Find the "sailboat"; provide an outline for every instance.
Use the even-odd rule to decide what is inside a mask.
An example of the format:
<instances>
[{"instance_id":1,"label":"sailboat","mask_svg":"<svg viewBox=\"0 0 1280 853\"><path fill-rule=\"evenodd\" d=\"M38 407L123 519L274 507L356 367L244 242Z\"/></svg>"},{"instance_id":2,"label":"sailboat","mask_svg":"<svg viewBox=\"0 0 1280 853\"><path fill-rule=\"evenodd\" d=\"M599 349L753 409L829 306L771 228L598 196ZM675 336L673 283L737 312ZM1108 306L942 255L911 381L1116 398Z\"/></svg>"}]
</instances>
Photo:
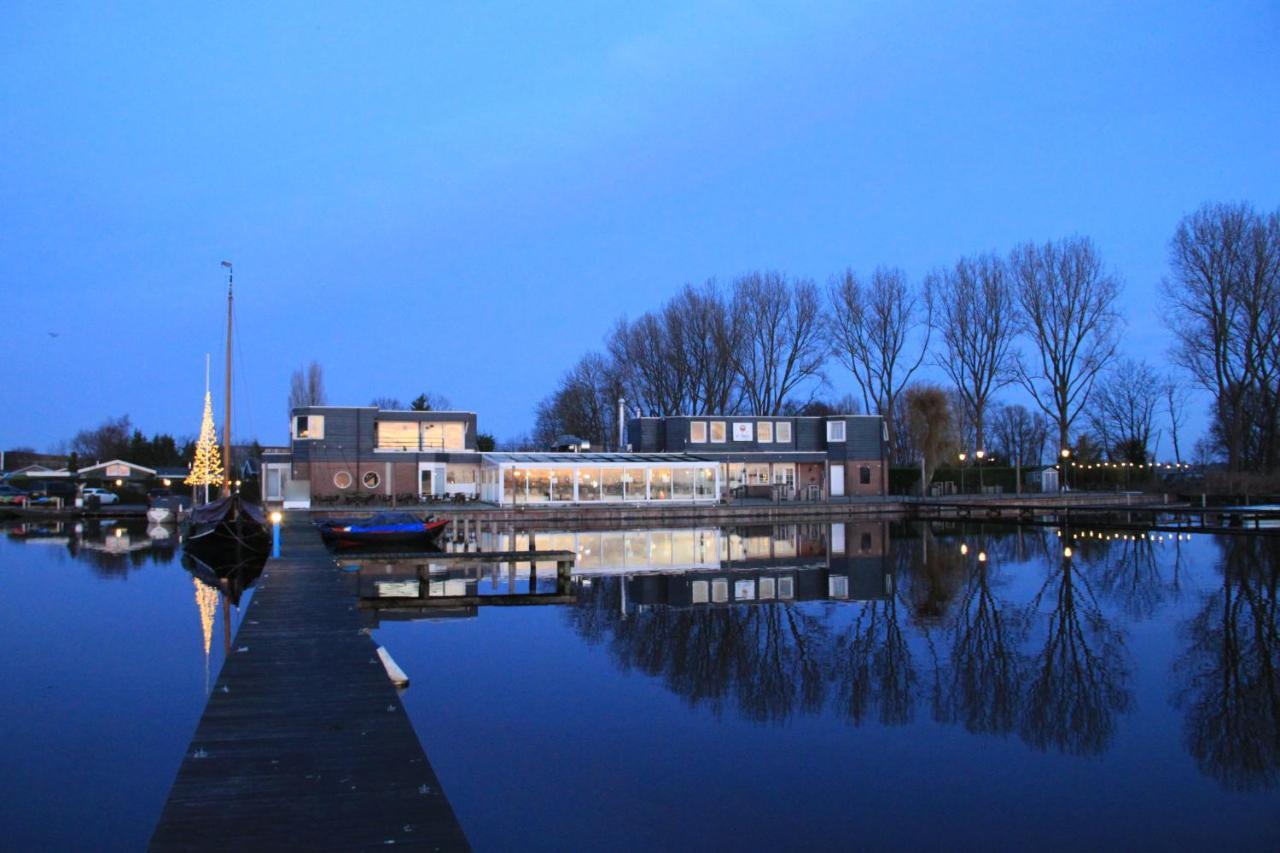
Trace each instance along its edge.
<instances>
[{"instance_id":1,"label":"sailboat","mask_svg":"<svg viewBox=\"0 0 1280 853\"><path fill-rule=\"evenodd\" d=\"M261 506L243 499L239 494L232 491L231 417L232 407L233 271L231 262L223 261L222 266L228 269L226 361L226 405L223 435L224 456L223 461L222 496L218 499L193 508L187 525L185 549L199 551L210 564L234 564L251 555L265 555L270 549L267 519Z\"/></svg>"}]
</instances>

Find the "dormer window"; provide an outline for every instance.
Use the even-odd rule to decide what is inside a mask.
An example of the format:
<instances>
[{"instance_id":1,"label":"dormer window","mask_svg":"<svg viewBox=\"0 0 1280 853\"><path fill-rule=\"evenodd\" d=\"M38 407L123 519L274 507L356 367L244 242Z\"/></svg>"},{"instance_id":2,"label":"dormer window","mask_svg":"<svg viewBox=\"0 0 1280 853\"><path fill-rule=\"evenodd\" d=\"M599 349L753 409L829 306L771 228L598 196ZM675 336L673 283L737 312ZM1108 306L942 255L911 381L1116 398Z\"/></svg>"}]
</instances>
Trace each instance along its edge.
<instances>
[{"instance_id":1,"label":"dormer window","mask_svg":"<svg viewBox=\"0 0 1280 853\"><path fill-rule=\"evenodd\" d=\"M704 421L692 421L690 424L690 443L707 443L707 423Z\"/></svg>"},{"instance_id":2,"label":"dormer window","mask_svg":"<svg viewBox=\"0 0 1280 853\"><path fill-rule=\"evenodd\" d=\"M834 443L843 443L846 439L846 423L843 421L827 421L827 441Z\"/></svg>"},{"instance_id":3,"label":"dormer window","mask_svg":"<svg viewBox=\"0 0 1280 853\"><path fill-rule=\"evenodd\" d=\"M761 443L773 443L773 422L759 422L757 425L757 440Z\"/></svg>"}]
</instances>

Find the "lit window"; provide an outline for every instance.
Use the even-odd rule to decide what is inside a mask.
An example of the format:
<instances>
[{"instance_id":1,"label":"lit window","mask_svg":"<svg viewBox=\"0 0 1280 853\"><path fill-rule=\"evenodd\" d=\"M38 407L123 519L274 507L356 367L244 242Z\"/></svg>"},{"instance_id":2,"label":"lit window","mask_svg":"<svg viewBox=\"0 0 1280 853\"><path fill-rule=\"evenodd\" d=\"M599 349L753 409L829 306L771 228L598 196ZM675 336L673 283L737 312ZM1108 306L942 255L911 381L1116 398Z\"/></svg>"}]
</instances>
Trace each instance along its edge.
<instances>
[{"instance_id":1,"label":"lit window","mask_svg":"<svg viewBox=\"0 0 1280 853\"><path fill-rule=\"evenodd\" d=\"M690 443L706 443L707 439L707 423L703 421L694 421L690 423Z\"/></svg>"},{"instance_id":2,"label":"lit window","mask_svg":"<svg viewBox=\"0 0 1280 853\"><path fill-rule=\"evenodd\" d=\"M337 471L333 477L333 482L336 487L344 490L351 487L353 479L350 473L346 471Z\"/></svg>"},{"instance_id":3,"label":"lit window","mask_svg":"<svg viewBox=\"0 0 1280 853\"><path fill-rule=\"evenodd\" d=\"M417 451L419 447L419 426L416 422L408 421L375 421L375 449L380 450Z\"/></svg>"},{"instance_id":4,"label":"lit window","mask_svg":"<svg viewBox=\"0 0 1280 853\"><path fill-rule=\"evenodd\" d=\"M294 439L324 439L324 416L318 415L303 415L294 417Z\"/></svg>"},{"instance_id":5,"label":"lit window","mask_svg":"<svg viewBox=\"0 0 1280 853\"><path fill-rule=\"evenodd\" d=\"M776 435L776 441L779 443L790 443L792 440L792 426L790 422L780 422L775 425Z\"/></svg>"},{"instance_id":6,"label":"lit window","mask_svg":"<svg viewBox=\"0 0 1280 853\"><path fill-rule=\"evenodd\" d=\"M773 443L773 424L770 422L761 422L757 424L757 435L759 443Z\"/></svg>"},{"instance_id":7,"label":"lit window","mask_svg":"<svg viewBox=\"0 0 1280 853\"><path fill-rule=\"evenodd\" d=\"M736 442L748 442L752 441L753 431L751 422L735 422L733 425L733 440Z\"/></svg>"},{"instance_id":8,"label":"lit window","mask_svg":"<svg viewBox=\"0 0 1280 853\"><path fill-rule=\"evenodd\" d=\"M706 604L709 600L708 582L703 580L692 582L692 603L697 604Z\"/></svg>"},{"instance_id":9,"label":"lit window","mask_svg":"<svg viewBox=\"0 0 1280 853\"><path fill-rule=\"evenodd\" d=\"M737 580L734 585L734 599L740 601L755 600L755 581L748 579L746 580Z\"/></svg>"},{"instance_id":10,"label":"lit window","mask_svg":"<svg viewBox=\"0 0 1280 853\"><path fill-rule=\"evenodd\" d=\"M362 482L365 487L370 489L374 489L378 487L380 483L380 477L375 471L366 471L362 477Z\"/></svg>"},{"instance_id":11,"label":"lit window","mask_svg":"<svg viewBox=\"0 0 1280 853\"><path fill-rule=\"evenodd\" d=\"M844 421L829 421L827 424L827 441L838 443L846 441L846 425Z\"/></svg>"},{"instance_id":12,"label":"lit window","mask_svg":"<svg viewBox=\"0 0 1280 853\"><path fill-rule=\"evenodd\" d=\"M724 603L728 601L728 594L729 588L727 579L714 579L711 584L712 598L713 603Z\"/></svg>"},{"instance_id":13,"label":"lit window","mask_svg":"<svg viewBox=\"0 0 1280 853\"><path fill-rule=\"evenodd\" d=\"M710 424L710 439L712 443L725 443L726 439L726 423L723 421L712 421Z\"/></svg>"}]
</instances>

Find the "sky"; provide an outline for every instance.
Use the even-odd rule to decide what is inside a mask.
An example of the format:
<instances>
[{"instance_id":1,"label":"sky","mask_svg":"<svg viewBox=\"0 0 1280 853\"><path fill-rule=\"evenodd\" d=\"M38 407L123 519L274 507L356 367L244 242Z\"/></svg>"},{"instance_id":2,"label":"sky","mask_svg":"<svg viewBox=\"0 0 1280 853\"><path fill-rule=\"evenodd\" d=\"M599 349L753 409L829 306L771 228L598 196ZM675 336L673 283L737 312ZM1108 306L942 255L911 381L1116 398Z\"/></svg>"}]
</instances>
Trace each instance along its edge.
<instances>
[{"instance_id":1,"label":"sky","mask_svg":"<svg viewBox=\"0 0 1280 853\"><path fill-rule=\"evenodd\" d=\"M617 316L638 316L689 283L767 268L825 283L839 269L899 265L914 280L967 254L1076 235L1090 236L1123 284L1124 352L1167 369L1170 339L1159 297L1170 237L1180 218L1207 201L1247 201L1266 211L1280 207L1280 9L1275 3L1161 4L890 3L364 4L77 4L0 2L0 265L5 323L0 362L0 447L49 447L106 418L127 413L144 432L197 433L207 353L213 353L215 400L221 394L227 259L235 262L237 331L234 427L239 438L285 443L290 372L313 359L323 365L330 404L355 405L430 391L479 414L480 430L505 438L530 429L535 405L582 354L598 346ZM851 377L832 362L829 398L853 391ZM1191 432L1205 427L1203 398L1193 406Z\"/></svg>"}]
</instances>

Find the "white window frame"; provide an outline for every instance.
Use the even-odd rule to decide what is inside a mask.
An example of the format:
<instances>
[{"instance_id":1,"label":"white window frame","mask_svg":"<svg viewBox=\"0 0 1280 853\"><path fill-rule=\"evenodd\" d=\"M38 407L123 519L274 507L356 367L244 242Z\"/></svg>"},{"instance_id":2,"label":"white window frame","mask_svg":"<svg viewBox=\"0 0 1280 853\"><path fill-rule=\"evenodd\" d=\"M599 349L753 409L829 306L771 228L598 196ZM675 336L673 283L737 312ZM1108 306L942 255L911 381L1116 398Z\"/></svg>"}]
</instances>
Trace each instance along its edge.
<instances>
[{"instance_id":1,"label":"white window frame","mask_svg":"<svg viewBox=\"0 0 1280 853\"><path fill-rule=\"evenodd\" d=\"M733 442L750 442L754 440L754 422L733 422Z\"/></svg>"},{"instance_id":2,"label":"white window frame","mask_svg":"<svg viewBox=\"0 0 1280 853\"><path fill-rule=\"evenodd\" d=\"M323 440L325 423L323 415L306 414L292 416L292 437L296 440ZM303 418L308 419L307 435L299 435L298 422Z\"/></svg>"},{"instance_id":3,"label":"white window frame","mask_svg":"<svg viewBox=\"0 0 1280 853\"><path fill-rule=\"evenodd\" d=\"M777 422L775 425L775 443L780 443L789 444L792 440L792 424L789 422Z\"/></svg>"},{"instance_id":4,"label":"white window frame","mask_svg":"<svg viewBox=\"0 0 1280 853\"><path fill-rule=\"evenodd\" d=\"M760 443L773 443L773 423L766 421L757 422L756 431L757 441Z\"/></svg>"},{"instance_id":5,"label":"white window frame","mask_svg":"<svg viewBox=\"0 0 1280 853\"><path fill-rule=\"evenodd\" d=\"M690 443L705 444L708 438L708 427L706 421L690 421ZM697 428L701 428L701 438L696 434Z\"/></svg>"},{"instance_id":6,"label":"white window frame","mask_svg":"<svg viewBox=\"0 0 1280 853\"><path fill-rule=\"evenodd\" d=\"M709 436L711 443L723 444L727 441L728 425L726 421L711 421L709 428ZM720 437L716 439L716 429L717 425L720 429Z\"/></svg>"},{"instance_id":7,"label":"white window frame","mask_svg":"<svg viewBox=\"0 0 1280 853\"><path fill-rule=\"evenodd\" d=\"M845 443L847 434L847 426L845 422L840 420L827 421L826 427L827 431L827 441L830 443Z\"/></svg>"}]
</instances>

